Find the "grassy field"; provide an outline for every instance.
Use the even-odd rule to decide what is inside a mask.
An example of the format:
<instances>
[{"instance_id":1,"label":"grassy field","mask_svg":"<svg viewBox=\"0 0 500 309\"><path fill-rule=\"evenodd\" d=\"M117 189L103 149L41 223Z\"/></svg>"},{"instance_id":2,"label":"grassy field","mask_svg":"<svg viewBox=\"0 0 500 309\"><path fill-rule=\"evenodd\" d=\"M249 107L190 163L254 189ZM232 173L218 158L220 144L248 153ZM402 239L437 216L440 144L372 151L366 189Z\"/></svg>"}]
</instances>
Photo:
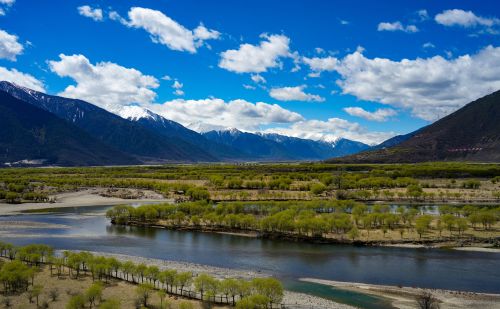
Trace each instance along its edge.
<instances>
[{"instance_id":1,"label":"grassy field","mask_svg":"<svg viewBox=\"0 0 500 309\"><path fill-rule=\"evenodd\" d=\"M290 163L288 164L216 164L114 167L60 168L16 168L0 169L0 200L10 203L35 202L46 202L51 200L56 193L79 190L83 188L126 189L152 190L159 194L179 201L209 199L216 201L255 201L278 200L351 199L362 201L383 201L500 203L500 164L438 163L379 165L346 165L315 163ZM125 190L113 193L128 198L132 196ZM408 190L416 186L419 190Z\"/></svg>"}]
</instances>

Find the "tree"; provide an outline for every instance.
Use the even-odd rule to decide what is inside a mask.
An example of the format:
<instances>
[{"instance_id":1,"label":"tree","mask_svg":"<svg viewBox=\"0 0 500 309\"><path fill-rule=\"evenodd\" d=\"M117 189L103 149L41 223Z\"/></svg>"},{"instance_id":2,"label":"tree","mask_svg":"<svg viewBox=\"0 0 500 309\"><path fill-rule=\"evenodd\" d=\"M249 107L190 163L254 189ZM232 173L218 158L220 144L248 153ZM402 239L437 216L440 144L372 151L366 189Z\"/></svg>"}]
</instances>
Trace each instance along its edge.
<instances>
[{"instance_id":1,"label":"tree","mask_svg":"<svg viewBox=\"0 0 500 309\"><path fill-rule=\"evenodd\" d=\"M84 309L85 307L85 299L83 295L79 294L78 295L72 296L66 306L66 309Z\"/></svg>"},{"instance_id":2,"label":"tree","mask_svg":"<svg viewBox=\"0 0 500 309\"><path fill-rule=\"evenodd\" d=\"M100 282L96 282L91 285L87 290L85 294L85 297L90 304L90 308L91 308L96 305L97 300L98 301L100 302L102 298L103 291L103 287L101 283Z\"/></svg>"},{"instance_id":3,"label":"tree","mask_svg":"<svg viewBox=\"0 0 500 309\"><path fill-rule=\"evenodd\" d=\"M44 286L36 284L38 285L34 285L31 290L33 297L37 298L36 299L36 303L38 307L39 305L39 297L43 289L43 287Z\"/></svg>"},{"instance_id":4,"label":"tree","mask_svg":"<svg viewBox=\"0 0 500 309\"><path fill-rule=\"evenodd\" d=\"M225 295L226 299L230 296L232 299L232 303L234 307L235 303L235 298L238 294L240 289L240 282L235 279L230 278L222 280L219 286L221 293Z\"/></svg>"},{"instance_id":5,"label":"tree","mask_svg":"<svg viewBox=\"0 0 500 309\"><path fill-rule=\"evenodd\" d=\"M211 288L212 286L216 285L215 281L217 280L210 275L203 273L199 275L194 279L194 284L196 291L200 292L202 301L204 298L204 292Z\"/></svg>"},{"instance_id":6,"label":"tree","mask_svg":"<svg viewBox=\"0 0 500 309\"><path fill-rule=\"evenodd\" d=\"M54 288L49 291L49 296L52 301L57 301L57 299L59 296L59 290L56 288Z\"/></svg>"},{"instance_id":7,"label":"tree","mask_svg":"<svg viewBox=\"0 0 500 309\"><path fill-rule=\"evenodd\" d=\"M424 291L416 297L416 299L417 305L419 309L438 309L440 308L438 300L429 292L428 291Z\"/></svg>"},{"instance_id":8,"label":"tree","mask_svg":"<svg viewBox=\"0 0 500 309\"><path fill-rule=\"evenodd\" d=\"M264 296L268 298L271 304L273 303L277 304L280 303L283 298L284 294L284 290L281 282L273 278L256 278L252 280L252 286L256 293Z\"/></svg>"},{"instance_id":9,"label":"tree","mask_svg":"<svg viewBox=\"0 0 500 309\"><path fill-rule=\"evenodd\" d=\"M148 305L148 301L151 296L152 292L154 288L151 284L147 283L140 283L136 289L136 292L138 296L138 300L141 302L144 307L147 307Z\"/></svg>"},{"instance_id":10,"label":"tree","mask_svg":"<svg viewBox=\"0 0 500 309\"><path fill-rule=\"evenodd\" d=\"M181 291L181 296L183 293L184 287L188 286L191 283L192 279L192 273L190 272L180 272L182 273L178 273L175 278L175 285L180 287Z\"/></svg>"},{"instance_id":11,"label":"tree","mask_svg":"<svg viewBox=\"0 0 500 309\"><path fill-rule=\"evenodd\" d=\"M98 308L101 309L120 309L121 307L120 301L115 299L110 299L101 303Z\"/></svg>"},{"instance_id":12,"label":"tree","mask_svg":"<svg viewBox=\"0 0 500 309\"><path fill-rule=\"evenodd\" d=\"M261 309L268 308L267 306L270 302L269 298L263 295L255 294L257 295L253 295L245 297L240 300L236 303L236 308L239 309Z\"/></svg>"},{"instance_id":13,"label":"tree","mask_svg":"<svg viewBox=\"0 0 500 309\"><path fill-rule=\"evenodd\" d=\"M163 309L164 307L164 302L166 295L166 291L162 289L161 289L157 291L157 294L160 300L160 309Z\"/></svg>"},{"instance_id":14,"label":"tree","mask_svg":"<svg viewBox=\"0 0 500 309\"><path fill-rule=\"evenodd\" d=\"M430 224L432 220L432 217L429 215L422 215L416 219L416 230L419 235L419 238L421 238L423 234L427 232L427 231L430 227Z\"/></svg>"},{"instance_id":15,"label":"tree","mask_svg":"<svg viewBox=\"0 0 500 309\"><path fill-rule=\"evenodd\" d=\"M348 233L348 235L352 240L353 241L360 236L359 230L358 230L354 225Z\"/></svg>"}]
</instances>

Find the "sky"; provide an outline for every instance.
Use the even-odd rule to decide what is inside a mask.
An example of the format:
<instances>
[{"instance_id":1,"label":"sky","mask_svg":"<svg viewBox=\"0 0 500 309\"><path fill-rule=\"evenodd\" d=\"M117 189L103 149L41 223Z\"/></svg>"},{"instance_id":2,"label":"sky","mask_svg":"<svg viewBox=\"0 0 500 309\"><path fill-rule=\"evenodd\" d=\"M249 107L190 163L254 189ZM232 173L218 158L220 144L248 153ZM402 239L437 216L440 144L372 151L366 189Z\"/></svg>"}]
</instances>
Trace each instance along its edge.
<instances>
[{"instance_id":1,"label":"sky","mask_svg":"<svg viewBox=\"0 0 500 309\"><path fill-rule=\"evenodd\" d=\"M500 89L500 1L477 1L380 1L266 0L242 1L146 0L142 1L122 0L95 1L87 0L0 0L0 78L46 93L85 100L122 116L133 114L145 108L198 131L231 127L250 132L259 131L320 140L332 140L342 137L370 144L379 143L395 135L408 133L439 119L478 98Z\"/></svg>"}]
</instances>

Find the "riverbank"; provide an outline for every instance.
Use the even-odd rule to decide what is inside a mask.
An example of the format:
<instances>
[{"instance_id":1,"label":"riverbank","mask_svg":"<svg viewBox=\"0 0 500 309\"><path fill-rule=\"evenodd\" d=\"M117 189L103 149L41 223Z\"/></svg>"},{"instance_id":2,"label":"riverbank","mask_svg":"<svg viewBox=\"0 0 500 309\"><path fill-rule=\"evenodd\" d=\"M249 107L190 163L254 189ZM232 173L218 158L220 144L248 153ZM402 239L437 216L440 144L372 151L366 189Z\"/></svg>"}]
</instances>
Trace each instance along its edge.
<instances>
[{"instance_id":1,"label":"riverbank","mask_svg":"<svg viewBox=\"0 0 500 309\"><path fill-rule=\"evenodd\" d=\"M412 309L417 308L416 297L425 290L420 288L368 284L349 282L343 282L310 278L300 278L301 281L320 284L361 293L364 293L386 298L391 300L392 304L395 308L406 309ZM436 289L424 289L429 292L440 302L440 309L489 309L500 308L500 294L493 294L466 292Z\"/></svg>"},{"instance_id":2,"label":"riverbank","mask_svg":"<svg viewBox=\"0 0 500 309\"><path fill-rule=\"evenodd\" d=\"M173 261L147 258L136 256L99 252L91 252L92 254L107 257L113 257L121 261L131 261L135 263L143 263L147 265L154 265L158 267L162 270L167 269L174 269L180 272L184 272L188 271L196 274L205 273L219 279L229 278L250 279L260 277L268 277L272 274L267 274L259 271L224 268L185 262ZM285 291L283 304L293 307L310 308L354 309L354 307L338 303L322 298L307 294L289 291Z\"/></svg>"},{"instance_id":3,"label":"riverbank","mask_svg":"<svg viewBox=\"0 0 500 309\"><path fill-rule=\"evenodd\" d=\"M122 204L144 203L173 202L173 200L164 198L160 195L152 191L142 190L145 193L143 198L126 199L117 197L105 196L107 193L106 189L93 188L74 192L62 193L49 197L56 202L52 202L12 204L0 203L0 215L12 215L24 211L29 211L45 209L80 207L101 206L110 206Z\"/></svg>"},{"instance_id":4,"label":"riverbank","mask_svg":"<svg viewBox=\"0 0 500 309\"><path fill-rule=\"evenodd\" d=\"M110 220L112 224L133 226L157 228L178 231L186 231L232 235L244 237L268 239L319 244L333 244L363 246L397 247L404 248L444 248L448 249L461 248L475 248L471 251L497 252L498 244L500 244L500 236L483 238L471 235L456 237L446 237L414 239L407 238L401 239L356 239L352 240L347 237L315 237L290 233L274 232L263 232L254 230L240 229L236 228L232 229L224 227L218 227L199 225L186 225L188 224L175 225L163 220L152 222L129 221L122 224L117 224L114 220Z\"/></svg>"}]
</instances>

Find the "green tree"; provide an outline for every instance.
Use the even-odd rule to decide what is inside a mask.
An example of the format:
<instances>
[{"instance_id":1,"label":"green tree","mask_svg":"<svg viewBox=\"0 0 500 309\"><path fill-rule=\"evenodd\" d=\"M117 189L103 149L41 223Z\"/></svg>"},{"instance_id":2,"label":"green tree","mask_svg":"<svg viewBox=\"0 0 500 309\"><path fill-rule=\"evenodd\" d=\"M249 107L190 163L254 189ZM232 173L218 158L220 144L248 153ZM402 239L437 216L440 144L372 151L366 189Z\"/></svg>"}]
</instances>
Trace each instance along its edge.
<instances>
[{"instance_id":1,"label":"green tree","mask_svg":"<svg viewBox=\"0 0 500 309\"><path fill-rule=\"evenodd\" d=\"M91 308L96 305L96 303L101 301L103 292L103 286L100 282L96 282L91 285L87 290L85 294L86 299L89 303Z\"/></svg>"},{"instance_id":2,"label":"green tree","mask_svg":"<svg viewBox=\"0 0 500 309\"><path fill-rule=\"evenodd\" d=\"M83 295L80 294L72 296L66 306L66 309L84 309L85 307L85 299Z\"/></svg>"},{"instance_id":3,"label":"green tree","mask_svg":"<svg viewBox=\"0 0 500 309\"><path fill-rule=\"evenodd\" d=\"M151 296L154 289L154 288L151 284L147 283L142 283L137 286L136 291L138 298L140 302L144 307L148 307L148 301Z\"/></svg>"}]
</instances>

